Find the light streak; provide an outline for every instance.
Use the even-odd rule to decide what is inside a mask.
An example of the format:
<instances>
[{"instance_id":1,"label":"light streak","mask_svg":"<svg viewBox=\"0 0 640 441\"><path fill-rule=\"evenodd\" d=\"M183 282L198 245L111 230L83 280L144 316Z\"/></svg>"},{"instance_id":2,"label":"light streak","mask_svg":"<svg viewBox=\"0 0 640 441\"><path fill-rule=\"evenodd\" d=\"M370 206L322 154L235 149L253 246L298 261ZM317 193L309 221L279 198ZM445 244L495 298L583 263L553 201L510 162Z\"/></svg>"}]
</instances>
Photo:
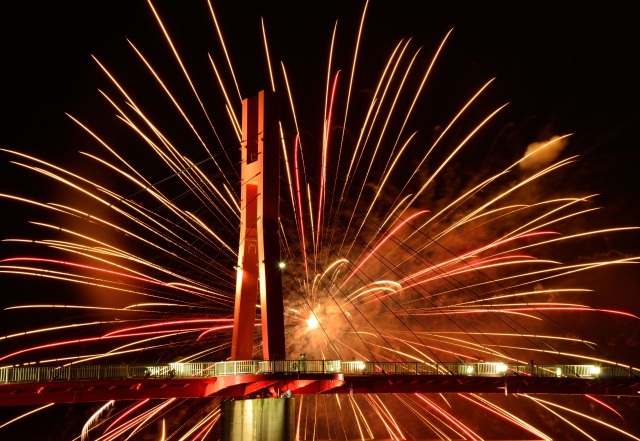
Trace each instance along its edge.
<instances>
[{"instance_id":1,"label":"light streak","mask_svg":"<svg viewBox=\"0 0 640 441\"><path fill-rule=\"evenodd\" d=\"M617 415L622 419L624 419L621 414L612 407L601 400L594 397L590 395L585 395L585 397L597 403L603 407L604 407Z\"/></svg>"},{"instance_id":2,"label":"light streak","mask_svg":"<svg viewBox=\"0 0 640 441\"><path fill-rule=\"evenodd\" d=\"M406 219L401 220L395 228L382 238L378 242L371 252L369 252L365 258L351 271L351 273L342 284L343 287L350 279L352 275L356 274L369 259L389 240L403 227L410 223L413 219L419 216L424 215L428 211L420 211L413 214Z\"/></svg>"},{"instance_id":3,"label":"light streak","mask_svg":"<svg viewBox=\"0 0 640 441\"><path fill-rule=\"evenodd\" d=\"M175 401L173 398L166 400L152 408L145 411L141 414L133 417L127 421L123 420L120 426L110 431L106 431L94 441L111 441L123 436L127 431L131 431L128 437L123 439L127 439L141 429L144 424L151 418L153 418L166 407ZM137 406L130 408L127 412L132 412ZM142 401L146 403L147 399Z\"/></svg>"},{"instance_id":4,"label":"light streak","mask_svg":"<svg viewBox=\"0 0 640 441\"><path fill-rule=\"evenodd\" d=\"M21 419L38 412L51 406L55 403L50 403L45 405L44 405L26 412L0 425L0 429L1 429Z\"/></svg>"},{"instance_id":5,"label":"light streak","mask_svg":"<svg viewBox=\"0 0 640 441\"><path fill-rule=\"evenodd\" d=\"M89 435L89 431L91 427L95 425L104 412L113 407L115 401L111 400L98 409L94 413L87 421L82 429L81 434L81 440L83 441L87 440Z\"/></svg>"},{"instance_id":6,"label":"light streak","mask_svg":"<svg viewBox=\"0 0 640 441\"><path fill-rule=\"evenodd\" d=\"M590 416L578 411L549 401L534 397L525 394L524 396L540 405L544 405L561 409L567 412L601 425L605 427L621 434L632 439L636 440L640 440L640 439L632 434L625 431L611 424L605 422L597 418Z\"/></svg>"},{"instance_id":7,"label":"light streak","mask_svg":"<svg viewBox=\"0 0 640 441\"><path fill-rule=\"evenodd\" d=\"M242 100L242 95L233 69L233 65L231 62L222 33L222 32L215 14L213 8L211 1L208 1L208 5L220 42L223 48L226 60L229 68L232 73L233 78L236 89L240 103ZM266 38L265 40L265 47L266 45Z\"/></svg>"},{"instance_id":8,"label":"light streak","mask_svg":"<svg viewBox=\"0 0 640 441\"><path fill-rule=\"evenodd\" d=\"M380 410L379 414L381 419L386 423L384 423L391 437L396 440L405 439L401 429L399 426L392 413L389 409L380 398L376 393L375 395L368 395L369 400L373 407Z\"/></svg>"},{"instance_id":9,"label":"light streak","mask_svg":"<svg viewBox=\"0 0 640 441\"><path fill-rule=\"evenodd\" d=\"M196 422L196 424L181 437L178 441L185 441L191 439L196 440L200 439L204 439L215 423L219 420L221 412L219 407L214 410L200 420Z\"/></svg>"},{"instance_id":10,"label":"light streak","mask_svg":"<svg viewBox=\"0 0 640 441\"><path fill-rule=\"evenodd\" d=\"M132 405L127 409L121 413L119 417L115 418L111 423L104 431L104 434L108 432L115 426L138 408L144 405L149 402L149 399L144 399Z\"/></svg>"},{"instance_id":11,"label":"light streak","mask_svg":"<svg viewBox=\"0 0 640 441\"><path fill-rule=\"evenodd\" d=\"M421 394L415 394L417 398L429 407L454 426L462 433L470 439L476 441L480 441L481 438L470 430L470 429L455 419L441 408Z\"/></svg>"},{"instance_id":12,"label":"light streak","mask_svg":"<svg viewBox=\"0 0 640 441\"><path fill-rule=\"evenodd\" d=\"M576 259L566 262L552 256L555 250L568 255L573 242L638 231L636 226L580 230L580 223L598 209L585 207L596 195L545 198L535 191L550 177L567 171L579 158L569 157L545 165L529 175L517 175L517 169L533 152L496 172L482 170L458 193L446 195L447 173L486 128L507 106L495 105L489 113L472 113L494 79L488 80L453 107L457 111L442 123L434 142L421 139L426 123L420 114L424 91L452 31L448 31L428 60L409 38L398 42L382 62L380 76L367 72L372 84L360 84L357 72L367 9L365 1L348 73L339 68L337 22L333 29L327 63L321 128L310 137L302 107L298 108L300 85L290 80L283 60L280 73L273 70L265 19L260 21L269 82L273 91L283 88L289 105L279 122L281 150L287 175L289 197L282 198L280 233L287 260L285 300L288 351L296 354L298 345L317 348L324 359L329 343L338 358L437 363L443 360L518 362L529 356L591 361L628 368L632 367L593 352L597 342L550 331L556 315L588 318L596 313L635 323L638 315L606 306L594 307L572 299L594 291L569 285L585 272L640 263L640 257L626 256L610 260ZM31 367L39 350L73 349L98 343L101 348L37 361L70 365L110 357L122 360L134 353L171 357L172 345L189 346L181 360L223 359L228 349L227 333L235 278L243 277L241 267L234 271L240 204L236 191L237 144L222 142L226 137L242 143L238 109L243 96L219 22L209 0L208 7L226 64L211 52L205 57L223 97L213 105L196 85L155 6L148 4L199 109L193 119L184 96L174 94L163 76L133 42L127 42L142 67L178 115L174 123L193 136L199 160L194 160L186 139L176 144L111 71L94 56L95 62L117 92L117 98L100 92L118 119L145 150L142 164L126 159L127 148L112 143L74 116L68 115L108 156L85 152L81 157L110 178L102 180L92 169L75 174L73 163L64 168L25 153L3 149L23 171L48 180L73 200L72 205L1 193L1 198L63 219L56 223L31 222L51 238L42 239L7 239L6 245L38 247L57 257L18 257L0 260L0 273L77 284L91 294L100 293L105 306L57 299L7 307L11 315L43 309L52 314L85 313L96 319L7 333L1 340L16 339L18 349L0 355L0 360L19 359ZM340 399L323 401L325 414L337 407L344 438L412 437L387 395L348 396L349 408ZM167 435L164 413L178 403L170 400L144 412L145 400L124 411L105 431L100 439L129 439L162 415L163 439L204 439L220 420L220 407L201 413L190 429ZM441 439L481 439L464 420L452 414L457 406L442 397L449 411L423 396L392 396L417 422ZM460 395L465 401L543 438L550 436L481 397ZM321 437L319 398L300 396L296 432L300 438L303 413L314 415L312 437ZM537 401L552 417L590 436L546 402ZM221 138L209 115L228 115L228 134ZM148 172L158 165L172 175L159 181ZM571 135L563 135L541 146L551 150ZM68 336L86 326L93 332L76 339ZM346 96L339 94L343 74L349 77ZM97 319L115 312L126 315L124 320ZM372 92L360 103L356 101L361 86ZM587 395L603 408L621 415L605 403ZM357 427L346 427L350 411ZM340 130L339 150L332 133ZM228 86L224 78L230 72L234 86ZM229 165L220 165L219 156L226 155ZM463 127L463 120L472 121L470 130ZM195 123L206 118L208 129ZM216 138L215 150L206 140ZM342 115L343 126L333 127ZM417 162L406 168L410 156ZM402 189L393 187L399 177Z\"/></svg>"},{"instance_id":13,"label":"light streak","mask_svg":"<svg viewBox=\"0 0 640 441\"><path fill-rule=\"evenodd\" d=\"M519 427L545 440L551 441L553 438L539 430L530 424L524 421L520 418L480 396L476 394L471 395L474 399L464 394L457 394L462 398L475 404Z\"/></svg>"},{"instance_id":14,"label":"light streak","mask_svg":"<svg viewBox=\"0 0 640 441\"><path fill-rule=\"evenodd\" d=\"M370 426L367 422L366 418L357 402L356 398L350 395L348 398L349 403L351 404L351 409L354 415L358 428L359 434L362 440L369 439L373 437Z\"/></svg>"},{"instance_id":15,"label":"light streak","mask_svg":"<svg viewBox=\"0 0 640 441\"><path fill-rule=\"evenodd\" d=\"M302 208L302 192L300 180L300 170L298 164L298 159L299 157L298 150L300 146L299 136L296 136L294 143L294 168L296 187L296 191L298 206L298 215L299 235L301 239L302 245L303 261L305 269L305 280L309 282L309 271L307 263L308 262L307 253L307 249L304 226L304 222Z\"/></svg>"}]
</instances>

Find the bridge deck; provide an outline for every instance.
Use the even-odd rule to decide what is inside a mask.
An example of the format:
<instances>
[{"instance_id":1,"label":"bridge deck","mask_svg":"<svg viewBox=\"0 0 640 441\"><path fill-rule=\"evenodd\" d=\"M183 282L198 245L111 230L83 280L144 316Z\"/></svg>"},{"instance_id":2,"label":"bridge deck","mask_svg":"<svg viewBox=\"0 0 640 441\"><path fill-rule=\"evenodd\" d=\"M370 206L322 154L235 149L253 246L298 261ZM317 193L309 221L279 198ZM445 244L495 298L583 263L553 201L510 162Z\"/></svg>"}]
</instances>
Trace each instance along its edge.
<instances>
[{"instance_id":1,"label":"bridge deck","mask_svg":"<svg viewBox=\"0 0 640 441\"><path fill-rule=\"evenodd\" d=\"M39 366L10 367L0 368L0 405L5 406L59 403L156 398L194 398L212 396L247 397L264 396L276 396L288 391L297 394L392 393L498 393L623 395L640 396L640 372L636 369L624 366L564 365L523 365L496 363L387 363L329 360L291 360L263 361L251 360L213 363L174 363L158 365L65 366L61 367Z\"/></svg>"}]
</instances>

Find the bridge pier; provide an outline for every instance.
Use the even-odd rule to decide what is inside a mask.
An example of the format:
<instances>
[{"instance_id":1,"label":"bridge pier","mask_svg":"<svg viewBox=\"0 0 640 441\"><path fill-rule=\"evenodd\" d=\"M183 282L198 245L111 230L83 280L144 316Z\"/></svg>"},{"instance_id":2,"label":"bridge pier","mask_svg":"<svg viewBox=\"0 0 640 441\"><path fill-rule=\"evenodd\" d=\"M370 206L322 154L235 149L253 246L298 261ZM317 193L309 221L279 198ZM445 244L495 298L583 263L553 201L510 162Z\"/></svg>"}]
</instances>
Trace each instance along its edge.
<instances>
[{"instance_id":1,"label":"bridge pier","mask_svg":"<svg viewBox=\"0 0 640 441\"><path fill-rule=\"evenodd\" d=\"M295 398L261 398L259 399L251 399L228 401L221 404L221 441L293 441L295 430Z\"/></svg>"}]
</instances>

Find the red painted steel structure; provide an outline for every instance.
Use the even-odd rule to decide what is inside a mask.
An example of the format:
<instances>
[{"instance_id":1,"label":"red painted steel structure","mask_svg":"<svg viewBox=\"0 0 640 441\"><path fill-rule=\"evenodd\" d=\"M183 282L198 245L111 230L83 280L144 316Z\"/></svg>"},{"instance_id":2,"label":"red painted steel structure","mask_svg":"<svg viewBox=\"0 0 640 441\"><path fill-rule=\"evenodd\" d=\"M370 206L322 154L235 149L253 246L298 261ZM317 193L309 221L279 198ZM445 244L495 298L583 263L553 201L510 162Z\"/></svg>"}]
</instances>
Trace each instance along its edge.
<instances>
[{"instance_id":1,"label":"red painted steel structure","mask_svg":"<svg viewBox=\"0 0 640 441\"><path fill-rule=\"evenodd\" d=\"M473 393L496 394L581 394L639 397L640 378L567 378L515 376L496 376L492 377L453 375L414 375L320 374L310 373L306 374L261 374L182 378L101 380L83 381L60 381L0 384L0 406L35 405L53 403L64 403L123 400L182 398L199 398L217 396L244 398L272 396L289 391L296 395L311 394L414 393Z\"/></svg>"},{"instance_id":2,"label":"red painted steel structure","mask_svg":"<svg viewBox=\"0 0 640 441\"><path fill-rule=\"evenodd\" d=\"M279 266L280 260L279 225L279 141L278 104L275 94L263 90L258 96L243 100L242 124L241 213L240 244L238 256L235 308L231 360L251 360L253 356L257 296L260 292L260 313L262 325L262 348L264 360L285 359L284 319L281 275Z\"/></svg>"},{"instance_id":3,"label":"red painted steel structure","mask_svg":"<svg viewBox=\"0 0 640 441\"><path fill-rule=\"evenodd\" d=\"M303 376L283 376L276 378L272 375L238 375L218 377L203 377L183 378L102 380L80 381L57 381L29 383L0 384L0 406L36 405L54 403L71 403L122 400L183 398L201 398L214 396L251 398L269 396L289 390L306 394L318 394L343 384L342 374L307 374Z\"/></svg>"}]
</instances>

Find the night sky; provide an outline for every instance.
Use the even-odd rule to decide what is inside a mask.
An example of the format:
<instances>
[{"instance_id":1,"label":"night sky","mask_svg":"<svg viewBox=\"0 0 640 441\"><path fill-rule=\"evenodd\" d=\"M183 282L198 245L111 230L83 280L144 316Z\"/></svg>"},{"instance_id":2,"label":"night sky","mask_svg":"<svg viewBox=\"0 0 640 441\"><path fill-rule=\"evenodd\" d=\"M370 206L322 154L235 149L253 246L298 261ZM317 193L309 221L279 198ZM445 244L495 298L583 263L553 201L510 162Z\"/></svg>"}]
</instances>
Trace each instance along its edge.
<instances>
[{"instance_id":1,"label":"night sky","mask_svg":"<svg viewBox=\"0 0 640 441\"><path fill-rule=\"evenodd\" d=\"M506 127L517 127L523 145L555 135L573 133L563 156L579 155L578 164L561 184L590 194L599 193L598 205L602 207L597 224L612 226L640 225L640 181L638 177L640 142L640 32L632 2L601 3L572 1L559 2L371 0L368 11L358 75L366 79L369 71L377 75L386 56L401 38L412 38L430 56L449 30L453 30L425 94L433 97L432 113L423 115L427 131L447 120L463 99L491 78L496 78L487 93L487 107L510 102L492 129L497 133ZM0 125L0 147L34 153L50 159L70 158L91 141L64 113L82 118L98 131L118 140L122 129L96 89L114 90L90 55L95 56L132 90L137 99L153 108L158 99L145 84L146 74L127 43L127 38L164 71L167 83L184 92L186 87L146 1L49 2L36 6L27 2L16 2L2 15L0 30L0 95L3 110ZM363 3L358 1L268 1L257 7L239 6L225 0L213 3L245 98L269 87L260 32L260 16L264 18L273 57L285 61L300 107L302 132L320 131L327 53L334 22L338 19L338 49L334 68L350 71L354 39ZM221 53L205 1L178 2L165 0L153 2L198 84L214 83L206 52ZM605 295L594 302L599 306L640 314L640 278L637 271L625 270L606 280L592 281ZM46 193L48 189L30 187L29 182L8 163L8 155L0 154L0 193ZM609 348L615 353L621 340L630 343L619 355L640 363L639 347L640 325L626 329L610 328L619 334ZM640 234L607 237L605 252L616 256L640 254ZM1 200L3 239L24 231L25 215ZM0 281L0 305L9 305L16 281ZM502 153L491 148L492 135L487 137L488 156L477 160L483 165ZM215 86L204 85L201 89L215 99ZM232 142L229 135L222 132L223 143ZM0 249L3 258L10 252Z\"/></svg>"},{"instance_id":2,"label":"night sky","mask_svg":"<svg viewBox=\"0 0 640 441\"><path fill-rule=\"evenodd\" d=\"M370 4L362 48L360 75L364 77L370 68L378 74L383 58L400 39L412 37L430 55L449 29L454 29L429 85L438 99L435 109L448 116L446 96L439 96L437 91L472 91L490 78L497 78L489 92L497 104L510 102L504 119L526 127L528 139L542 138L547 133L573 133L570 153L586 156L585 165L602 168L591 174L599 191L615 199L612 205L631 221L638 218L637 179L625 168L637 163L638 98L637 37L631 6L592 6L578 2L542 2L530 3L490 1L468 2L457 1L442 3L423 1L375 1ZM95 55L124 83L137 81L147 74L137 64L125 39L131 40L157 66L174 62L145 1L85 5L48 3L35 9L18 4L4 17L2 29L2 86L3 116L0 143L5 147L35 151L79 150L77 130L64 112L89 120L101 120L104 127L114 131L109 109L106 114L96 89L105 87L107 80L90 56ZM260 38L260 16L264 16L273 56L286 64L294 86L310 94L299 106L322 97L329 40L334 21L338 19L339 56L351 53L362 6L359 2L324 2L301 9L296 2L277 1L257 8L239 8L222 1L215 5L243 93L248 97L269 86ZM219 47L206 5L195 2L177 8L167 1L156 5L188 66L195 66L196 79L211 79L205 53L218 53ZM348 72L351 57L337 57L336 67ZM180 76L174 65L166 78L170 84ZM314 115L314 108L300 114ZM141 99L153 100L152 94Z\"/></svg>"}]
</instances>

